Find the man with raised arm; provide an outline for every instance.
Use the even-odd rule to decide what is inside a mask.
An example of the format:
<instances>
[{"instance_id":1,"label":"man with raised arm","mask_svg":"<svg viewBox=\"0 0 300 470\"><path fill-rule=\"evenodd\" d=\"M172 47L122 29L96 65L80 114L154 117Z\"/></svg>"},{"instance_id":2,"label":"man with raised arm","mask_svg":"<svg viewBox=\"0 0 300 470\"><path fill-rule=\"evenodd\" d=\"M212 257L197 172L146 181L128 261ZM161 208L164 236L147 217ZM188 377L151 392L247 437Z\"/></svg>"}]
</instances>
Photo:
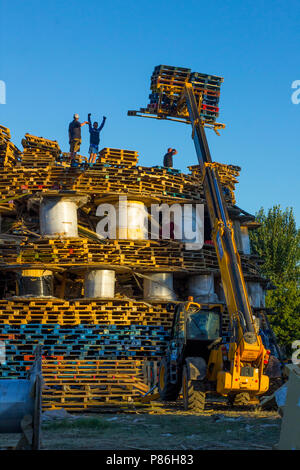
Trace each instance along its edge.
<instances>
[{"instance_id":1,"label":"man with raised arm","mask_svg":"<svg viewBox=\"0 0 300 470\"><path fill-rule=\"evenodd\" d=\"M89 162L92 166L95 163L97 155L99 151L100 135L100 133L104 126L107 117L103 116L102 124L98 128L98 122L94 122L92 127L91 120L91 113L89 113L88 116L88 120L90 136L90 141L89 154L90 152Z\"/></svg>"}]
</instances>

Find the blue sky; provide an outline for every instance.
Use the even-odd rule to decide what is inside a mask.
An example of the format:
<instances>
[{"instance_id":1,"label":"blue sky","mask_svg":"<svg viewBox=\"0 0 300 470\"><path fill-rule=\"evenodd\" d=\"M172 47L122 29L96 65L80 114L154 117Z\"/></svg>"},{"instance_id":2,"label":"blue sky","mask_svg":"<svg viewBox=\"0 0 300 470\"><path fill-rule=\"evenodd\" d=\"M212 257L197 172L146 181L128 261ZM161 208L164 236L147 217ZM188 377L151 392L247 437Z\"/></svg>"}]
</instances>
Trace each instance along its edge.
<instances>
[{"instance_id":1,"label":"blue sky","mask_svg":"<svg viewBox=\"0 0 300 470\"><path fill-rule=\"evenodd\" d=\"M216 0L212 2L164 0L140 1L55 1L42 2L38 0L16 1L0 0L0 79L6 82L7 90L6 105L0 105L0 123L11 129L13 141L20 146L21 138L26 132L57 140L64 151L68 151L67 128L74 112L78 112L82 121L90 111L94 119L100 120L103 114L107 116L107 123L102 133L101 146L138 150L141 164L147 166L161 164L166 147L177 147L176 166L184 171L188 165L197 163L189 126L147 119L127 117L127 110L145 106L148 100L150 77L155 65L164 64L191 68L195 71L224 76L220 104L220 121L226 123L226 129L219 138L211 131L207 132L213 160L242 166L242 171L236 193L238 205L254 214L261 206L267 208L279 203L283 207L292 206L300 224L299 183L299 146L300 105L291 104L292 82L300 79L299 56L300 32L300 1L232 1ZM82 155L88 153L88 129L83 127Z\"/></svg>"}]
</instances>

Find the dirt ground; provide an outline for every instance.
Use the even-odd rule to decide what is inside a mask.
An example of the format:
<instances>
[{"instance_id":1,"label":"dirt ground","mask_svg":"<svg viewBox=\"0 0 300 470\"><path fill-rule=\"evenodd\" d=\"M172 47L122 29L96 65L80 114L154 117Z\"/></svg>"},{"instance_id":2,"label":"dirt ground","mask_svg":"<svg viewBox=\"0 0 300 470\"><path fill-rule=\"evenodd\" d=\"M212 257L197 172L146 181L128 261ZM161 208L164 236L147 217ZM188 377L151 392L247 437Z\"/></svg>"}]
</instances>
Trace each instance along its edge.
<instances>
[{"instance_id":1,"label":"dirt ground","mask_svg":"<svg viewBox=\"0 0 300 470\"><path fill-rule=\"evenodd\" d=\"M198 450L233 449L252 450L258 449L265 450L271 450L279 440L281 420L277 412L264 412L250 409L242 410L228 410L225 406L207 410L197 415L182 411L180 404L166 406L156 403L146 409L137 409L119 413L75 414L68 415L66 419L48 419L43 421L42 449L51 450L65 450L69 449L84 450L97 450L101 449L110 450ZM17 442L19 435L0 435L1 448L14 446Z\"/></svg>"}]
</instances>

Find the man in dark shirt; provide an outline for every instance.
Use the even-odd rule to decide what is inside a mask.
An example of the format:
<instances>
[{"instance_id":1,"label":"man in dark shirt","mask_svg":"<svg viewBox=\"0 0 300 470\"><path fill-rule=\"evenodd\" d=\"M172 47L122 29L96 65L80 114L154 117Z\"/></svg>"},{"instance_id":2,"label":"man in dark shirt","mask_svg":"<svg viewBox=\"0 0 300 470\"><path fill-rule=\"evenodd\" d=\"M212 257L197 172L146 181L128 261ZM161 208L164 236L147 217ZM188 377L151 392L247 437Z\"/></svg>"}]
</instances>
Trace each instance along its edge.
<instances>
[{"instance_id":1,"label":"man in dark shirt","mask_svg":"<svg viewBox=\"0 0 300 470\"><path fill-rule=\"evenodd\" d=\"M81 127L89 123L87 122L80 123L79 120L79 116L78 114L74 114L73 118L74 118L72 122L69 125L69 140L70 148L71 160L71 164L74 163L76 156L77 152L80 150L81 140Z\"/></svg>"},{"instance_id":2,"label":"man in dark shirt","mask_svg":"<svg viewBox=\"0 0 300 470\"><path fill-rule=\"evenodd\" d=\"M90 164L94 164L96 160L97 155L99 151L100 135L100 133L104 126L106 119L105 115L99 128L98 127L98 122L94 122L92 127L91 120L91 113L89 113L88 116L88 120L90 136L90 141L89 154L90 152L89 162Z\"/></svg>"},{"instance_id":3,"label":"man in dark shirt","mask_svg":"<svg viewBox=\"0 0 300 470\"><path fill-rule=\"evenodd\" d=\"M172 168L173 166L173 155L175 155L177 154L177 150L176 149L168 148L168 150L166 154L164 155L163 166L165 167Z\"/></svg>"}]
</instances>

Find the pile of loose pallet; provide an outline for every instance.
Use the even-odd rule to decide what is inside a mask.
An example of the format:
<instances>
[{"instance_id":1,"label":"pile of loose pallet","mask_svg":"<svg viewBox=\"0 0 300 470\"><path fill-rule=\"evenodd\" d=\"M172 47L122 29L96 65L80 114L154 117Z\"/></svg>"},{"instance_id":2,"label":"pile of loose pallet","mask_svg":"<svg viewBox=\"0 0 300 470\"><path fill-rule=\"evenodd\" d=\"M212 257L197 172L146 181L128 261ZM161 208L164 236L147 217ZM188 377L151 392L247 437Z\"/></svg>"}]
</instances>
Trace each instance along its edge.
<instances>
[{"instance_id":1,"label":"pile of loose pallet","mask_svg":"<svg viewBox=\"0 0 300 470\"><path fill-rule=\"evenodd\" d=\"M132 241L126 240L114 240L106 239L97 243L85 238L70 238L65 240L61 239L39 239L32 241L26 239L19 242L16 248L16 242L6 243L0 251L0 266L17 264L40 263L49 267L65 267L69 265L84 267L102 264L127 267L138 272L151 270L170 271L179 271L188 273L215 272L219 270L217 257L213 246L206 244L201 251L186 250L185 243L165 240L163 244L158 244L157 241L147 240ZM241 255L242 266L245 275L258 275L259 271L255 257Z\"/></svg>"},{"instance_id":2,"label":"pile of loose pallet","mask_svg":"<svg viewBox=\"0 0 300 470\"><path fill-rule=\"evenodd\" d=\"M220 164L222 163L215 163L220 180L222 186L223 186L225 194L225 198L230 200L234 205L236 201L235 198L235 186L238 182L237 177L239 176L241 169L239 166ZM202 177L202 172L199 165L194 165L188 167L194 177L198 179Z\"/></svg>"},{"instance_id":3,"label":"pile of loose pallet","mask_svg":"<svg viewBox=\"0 0 300 470\"><path fill-rule=\"evenodd\" d=\"M43 405L44 409L51 409L55 407L62 407L68 410L75 411L97 411L101 405L117 405L134 402L136 397L144 395L148 390L148 386L144 383L143 362L135 360L89 360L77 361L48 359L43 361L43 376L47 385L43 393Z\"/></svg>"},{"instance_id":4,"label":"pile of loose pallet","mask_svg":"<svg viewBox=\"0 0 300 470\"><path fill-rule=\"evenodd\" d=\"M21 154L19 150L10 140L11 137L9 129L5 127L0 125L0 166L5 167L11 167L15 166Z\"/></svg>"},{"instance_id":5,"label":"pile of loose pallet","mask_svg":"<svg viewBox=\"0 0 300 470\"><path fill-rule=\"evenodd\" d=\"M138 155L135 151L105 148L100 153L97 163L91 168L80 167L72 168L56 142L26 134L22 154L10 141L10 131L0 126L0 204L3 232L0 236L0 269L6 274L0 307L1 340L6 342L7 362L0 369L0 375L5 378L24 377L33 359L33 352L37 344L43 344L43 372L46 386L43 397L43 408L63 407L70 410L94 410L103 405L129 403L148 391L146 378L149 372L144 368L150 361L157 365L165 350L174 312L164 303L145 302L142 298L140 282L147 272L170 271L181 277L178 284L183 284L186 275L214 273L218 277L219 271L215 250L208 240L201 251L188 251L184 243L173 240L100 240L95 236L96 208L100 200L120 194L148 197L148 201L204 203L203 189L198 167L190 167L191 173L183 174L178 170L161 167L143 167L138 165ZM48 239L40 236L38 215L39 199L44 192L59 195L61 190L88 196L89 202L79 210L79 237L70 239ZM29 266L39 269L51 269L54 273L57 297L37 298L15 296L14 275ZM84 270L88 267L109 265L116 269L118 292L114 299L87 299L82 297ZM173 77L165 70L160 70L153 78L153 87L167 86L166 80L175 83L182 73L206 92L207 104L218 98L220 80L194 75L190 72L172 71ZM230 208L235 205L234 190L240 168L218 164L218 170L226 200ZM262 280L255 257L241 255L242 265L246 278ZM228 316L224 313L223 335L230 335ZM182 88L184 81L179 79L178 87Z\"/></svg>"}]
</instances>

